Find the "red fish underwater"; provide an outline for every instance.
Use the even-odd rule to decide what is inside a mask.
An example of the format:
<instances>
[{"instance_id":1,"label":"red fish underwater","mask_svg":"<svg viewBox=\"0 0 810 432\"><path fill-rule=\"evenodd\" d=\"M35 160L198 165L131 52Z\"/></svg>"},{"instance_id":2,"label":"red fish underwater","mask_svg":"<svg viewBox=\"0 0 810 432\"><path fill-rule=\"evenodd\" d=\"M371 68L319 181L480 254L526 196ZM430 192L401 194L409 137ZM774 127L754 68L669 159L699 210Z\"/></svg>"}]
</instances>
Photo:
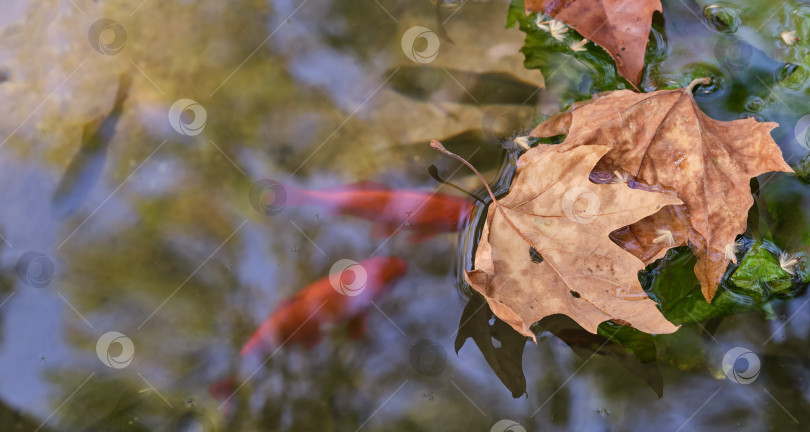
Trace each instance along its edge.
<instances>
[{"instance_id":1,"label":"red fish underwater","mask_svg":"<svg viewBox=\"0 0 810 432\"><path fill-rule=\"evenodd\" d=\"M458 231L462 220L472 208L472 202L468 199L452 195L412 189L393 189L381 184L368 181L363 181L346 185L312 190L283 185L286 201L282 205L318 207L331 214L349 215L375 222L373 234L378 237L388 237L401 230L408 230L412 232L409 241L413 243L421 242L441 233Z\"/></svg>"},{"instance_id":2,"label":"red fish underwater","mask_svg":"<svg viewBox=\"0 0 810 432\"><path fill-rule=\"evenodd\" d=\"M405 274L408 264L402 259L394 257L373 257L358 263L347 260L341 260L334 265L329 276L319 279L295 295L279 303L274 311L258 328L241 350L241 355L266 354L279 347L297 343L310 347L318 343L322 337L322 330L323 325L348 323L350 335L359 336L363 335L366 313L374 301L396 280Z\"/></svg>"},{"instance_id":3,"label":"red fish underwater","mask_svg":"<svg viewBox=\"0 0 810 432\"><path fill-rule=\"evenodd\" d=\"M378 298L398 279L407 272L407 263L402 259L394 257L373 257L358 263L347 260L337 261L329 275L314 282L293 296L280 302L272 313L258 328L239 352L243 358L269 355L279 348L300 342L309 348L315 345L322 339L322 326L347 323L349 335L356 338L362 336L365 330L365 319L373 301ZM235 374L209 386L209 393L224 404L228 403L237 390Z\"/></svg>"}]
</instances>

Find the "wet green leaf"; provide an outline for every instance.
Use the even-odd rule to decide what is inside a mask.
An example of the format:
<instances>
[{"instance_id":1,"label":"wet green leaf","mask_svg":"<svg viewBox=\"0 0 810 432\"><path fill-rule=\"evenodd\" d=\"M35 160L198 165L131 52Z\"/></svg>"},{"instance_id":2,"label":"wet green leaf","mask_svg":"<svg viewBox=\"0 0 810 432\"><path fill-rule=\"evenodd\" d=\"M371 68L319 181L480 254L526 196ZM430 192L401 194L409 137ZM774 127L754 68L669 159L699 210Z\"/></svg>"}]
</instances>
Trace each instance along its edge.
<instances>
[{"instance_id":1,"label":"wet green leaf","mask_svg":"<svg viewBox=\"0 0 810 432\"><path fill-rule=\"evenodd\" d=\"M758 198L762 223L768 228L766 238L788 252L805 251L810 251L810 187L795 176L780 175L762 187Z\"/></svg>"},{"instance_id":2,"label":"wet green leaf","mask_svg":"<svg viewBox=\"0 0 810 432\"><path fill-rule=\"evenodd\" d=\"M736 287L734 291L754 299L761 303L769 293L784 293L789 291L793 285L792 276L780 267L779 260L762 244L755 244L748 251L738 267L728 280Z\"/></svg>"},{"instance_id":3,"label":"wet green leaf","mask_svg":"<svg viewBox=\"0 0 810 432\"><path fill-rule=\"evenodd\" d=\"M508 28L515 25L526 34L525 44L521 50L526 57L525 66L530 69L540 69L545 77L547 91L556 93L562 106L567 106L576 101L589 98L593 93L609 90L632 88L632 86L618 74L614 63L609 54L596 44L589 42L584 45L585 51L576 52L571 49L572 45L583 40L583 37L571 29L562 35L562 40L555 40L550 33L539 28L537 24L538 14L525 15L523 0L513 0L510 6L507 24Z\"/></svg>"}]
</instances>

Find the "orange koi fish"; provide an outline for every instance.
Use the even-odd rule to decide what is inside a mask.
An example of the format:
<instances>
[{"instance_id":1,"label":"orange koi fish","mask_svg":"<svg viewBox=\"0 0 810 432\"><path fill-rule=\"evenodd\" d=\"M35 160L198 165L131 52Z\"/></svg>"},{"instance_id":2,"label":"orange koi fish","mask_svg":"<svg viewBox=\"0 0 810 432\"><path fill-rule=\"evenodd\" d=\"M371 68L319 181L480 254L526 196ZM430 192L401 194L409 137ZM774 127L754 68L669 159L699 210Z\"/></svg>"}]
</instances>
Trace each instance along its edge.
<instances>
[{"instance_id":1,"label":"orange koi fish","mask_svg":"<svg viewBox=\"0 0 810 432\"><path fill-rule=\"evenodd\" d=\"M413 243L421 242L441 233L458 231L462 220L472 208L472 202L468 199L451 195L411 189L392 189L384 185L367 181L346 185L315 190L310 190L284 185L286 196L286 205L301 206L316 206L332 214L348 215L372 221L376 223L373 233L376 237L388 237L405 228L413 233L408 240Z\"/></svg>"},{"instance_id":2,"label":"orange koi fish","mask_svg":"<svg viewBox=\"0 0 810 432\"><path fill-rule=\"evenodd\" d=\"M348 330L351 336L358 337L364 333L366 313L376 299L397 279L404 275L407 269L407 263L402 259L394 257L373 257L358 263L346 260L341 262L349 265L340 266L341 260L333 266L329 276L319 279L293 296L280 302L272 313L257 329L240 351L242 357L271 354L272 350L295 343L301 343L308 347L316 345L322 337L322 326L330 324L348 323ZM227 405L226 413L231 411L230 400L238 389L236 385L236 375L232 375L209 386L208 391L215 399L223 401L223 405Z\"/></svg>"},{"instance_id":3,"label":"orange koi fish","mask_svg":"<svg viewBox=\"0 0 810 432\"><path fill-rule=\"evenodd\" d=\"M371 307L373 300L377 299L392 282L404 275L407 269L407 264L403 259L394 257L373 257L357 263L343 259L334 265L330 276L319 279L295 295L279 303L275 310L258 328L241 350L241 355L266 354L271 350L288 344L301 343L309 347L318 343L322 336L321 330L323 325L349 323L349 332L362 335L367 310ZM346 264L343 268L339 268L342 262Z\"/></svg>"}]
</instances>

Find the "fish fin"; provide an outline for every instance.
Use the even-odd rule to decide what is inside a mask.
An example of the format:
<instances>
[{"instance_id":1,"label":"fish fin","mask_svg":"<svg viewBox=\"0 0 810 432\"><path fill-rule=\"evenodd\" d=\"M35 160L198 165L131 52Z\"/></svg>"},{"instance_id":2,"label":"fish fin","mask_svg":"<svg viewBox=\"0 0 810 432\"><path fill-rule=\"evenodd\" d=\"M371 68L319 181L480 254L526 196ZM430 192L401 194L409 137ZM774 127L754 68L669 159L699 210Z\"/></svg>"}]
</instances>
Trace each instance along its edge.
<instances>
[{"instance_id":1,"label":"fish fin","mask_svg":"<svg viewBox=\"0 0 810 432\"><path fill-rule=\"evenodd\" d=\"M235 382L236 382L236 378L235 374L218 381L208 386L208 392L215 400L219 401L223 401L232 396L234 392L236 387Z\"/></svg>"},{"instance_id":2,"label":"fish fin","mask_svg":"<svg viewBox=\"0 0 810 432\"><path fill-rule=\"evenodd\" d=\"M362 339L365 335L366 329L367 328L368 314L364 313L355 316L350 319L347 324L347 334L349 338L354 340L358 339Z\"/></svg>"},{"instance_id":3,"label":"fish fin","mask_svg":"<svg viewBox=\"0 0 810 432\"><path fill-rule=\"evenodd\" d=\"M218 402L223 402L221 408L224 408L223 412L225 417L228 419L233 411L234 398L237 387L236 386L236 375L232 375L214 383L208 387L208 394Z\"/></svg>"},{"instance_id":4,"label":"fish fin","mask_svg":"<svg viewBox=\"0 0 810 432\"><path fill-rule=\"evenodd\" d=\"M410 234L407 238L407 242L410 244L416 244L424 242L433 238L438 234L436 232L428 231L415 231Z\"/></svg>"},{"instance_id":5,"label":"fish fin","mask_svg":"<svg viewBox=\"0 0 810 432\"><path fill-rule=\"evenodd\" d=\"M397 231L398 227L393 225L380 222L372 225L371 233L373 238L378 239L383 238L387 238L393 236Z\"/></svg>"}]
</instances>

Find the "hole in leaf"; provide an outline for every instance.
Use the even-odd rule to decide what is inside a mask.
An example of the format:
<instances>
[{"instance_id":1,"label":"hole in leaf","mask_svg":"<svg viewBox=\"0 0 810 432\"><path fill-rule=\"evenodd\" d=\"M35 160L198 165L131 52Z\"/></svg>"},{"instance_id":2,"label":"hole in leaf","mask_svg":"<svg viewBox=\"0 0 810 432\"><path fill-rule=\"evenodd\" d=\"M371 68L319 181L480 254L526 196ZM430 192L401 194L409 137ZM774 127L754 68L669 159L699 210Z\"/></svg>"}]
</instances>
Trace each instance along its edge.
<instances>
[{"instance_id":1,"label":"hole in leaf","mask_svg":"<svg viewBox=\"0 0 810 432\"><path fill-rule=\"evenodd\" d=\"M529 252L530 257L532 262L537 263L541 263L545 260L544 259L540 254L540 253L536 251L533 247L530 247Z\"/></svg>"},{"instance_id":2,"label":"hole in leaf","mask_svg":"<svg viewBox=\"0 0 810 432\"><path fill-rule=\"evenodd\" d=\"M580 298L581 296L578 292L571 290L570 293L574 298Z\"/></svg>"}]
</instances>

